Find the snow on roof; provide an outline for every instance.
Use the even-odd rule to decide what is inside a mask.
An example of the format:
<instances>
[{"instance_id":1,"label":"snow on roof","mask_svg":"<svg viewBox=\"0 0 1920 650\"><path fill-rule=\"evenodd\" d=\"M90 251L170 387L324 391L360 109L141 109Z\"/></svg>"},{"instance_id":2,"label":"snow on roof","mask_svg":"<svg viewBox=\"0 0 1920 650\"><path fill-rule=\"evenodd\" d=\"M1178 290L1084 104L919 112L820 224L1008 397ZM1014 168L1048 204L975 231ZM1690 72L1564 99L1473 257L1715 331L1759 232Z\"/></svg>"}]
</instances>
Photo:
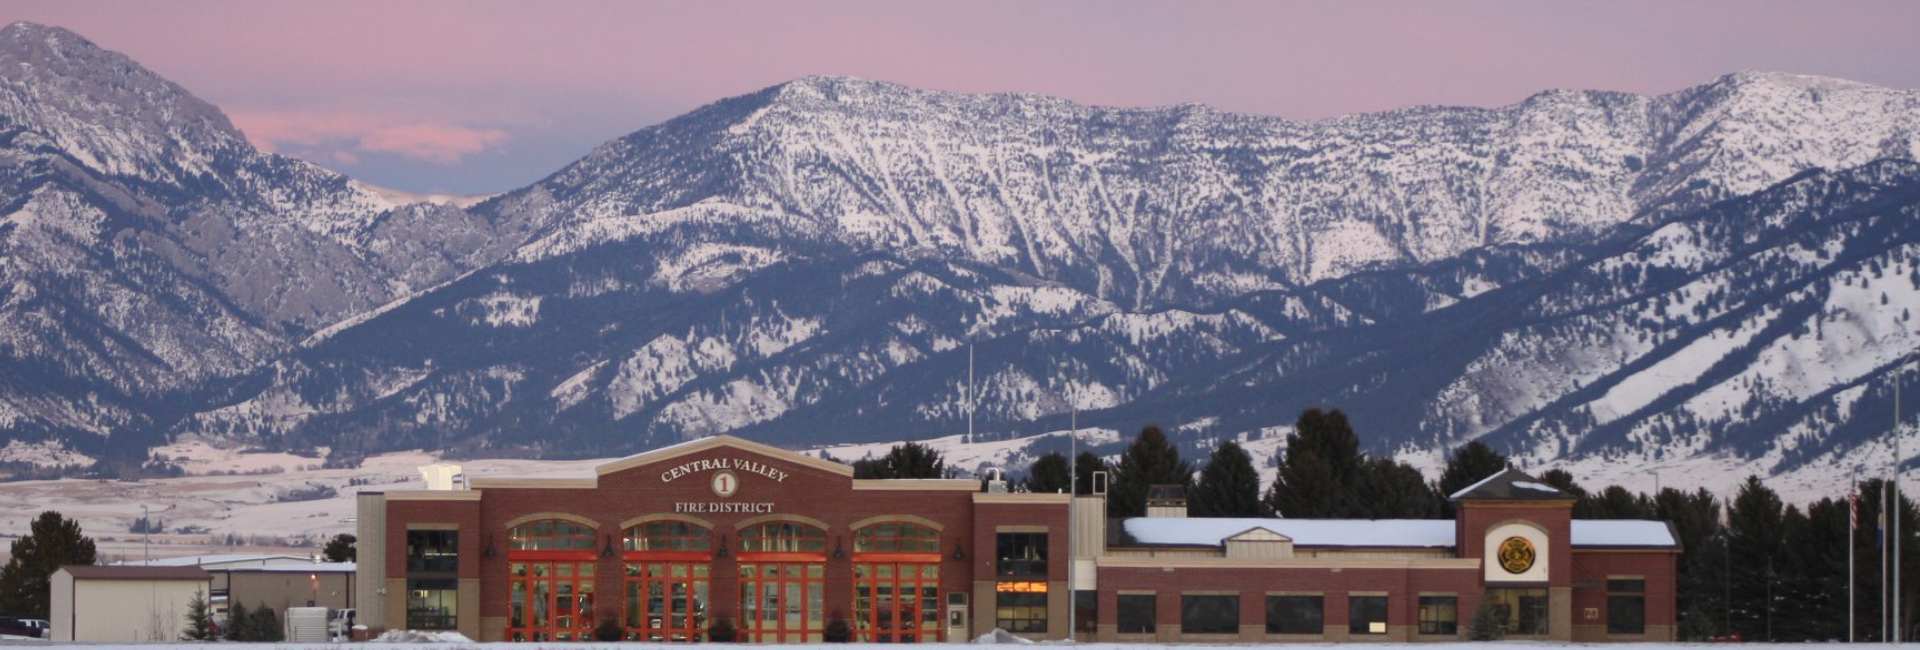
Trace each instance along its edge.
<instances>
[{"instance_id":1,"label":"snow on roof","mask_svg":"<svg viewBox=\"0 0 1920 650\"><path fill-rule=\"evenodd\" d=\"M1449 548L1454 546L1456 530L1453 520L1403 520L1224 518L1129 518L1122 523L1125 531L1138 545L1221 546L1225 540L1253 529L1264 529L1290 538L1296 546L1319 547L1366 547ZM1674 547L1677 543L1665 522L1644 520L1577 520L1572 522L1571 544L1580 547Z\"/></svg>"},{"instance_id":2,"label":"snow on roof","mask_svg":"<svg viewBox=\"0 0 1920 650\"><path fill-rule=\"evenodd\" d=\"M118 563L124 565L161 566L197 566L221 568L242 566L309 565L314 562L309 557L279 554L212 554L208 555L187 556L126 561Z\"/></svg>"},{"instance_id":3,"label":"snow on roof","mask_svg":"<svg viewBox=\"0 0 1920 650\"><path fill-rule=\"evenodd\" d=\"M1457 500L1463 495L1469 493L1513 470L1509 467L1502 470L1460 490L1447 497L1452 500Z\"/></svg>"},{"instance_id":4,"label":"snow on roof","mask_svg":"<svg viewBox=\"0 0 1920 650\"><path fill-rule=\"evenodd\" d=\"M1677 542L1667 524L1662 521L1640 520L1574 520L1572 524L1571 536L1573 546L1606 547L1677 547Z\"/></svg>"},{"instance_id":5,"label":"snow on roof","mask_svg":"<svg viewBox=\"0 0 1920 650\"><path fill-rule=\"evenodd\" d=\"M315 563L309 562L301 565L276 565L256 567L236 567L231 569L236 572L249 573L267 573L276 572L299 573L354 573L358 565L354 562L327 562Z\"/></svg>"},{"instance_id":6,"label":"snow on roof","mask_svg":"<svg viewBox=\"0 0 1920 650\"><path fill-rule=\"evenodd\" d=\"M1155 545L1220 546L1223 540L1255 528L1261 528L1290 538L1296 546L1414 547L1453 547L1455 538L1455 523L1450 520L1336 520L1252 518L1132 518L1123 521L1124 531L1140 544Z\"/></svg>"}]
</instances>

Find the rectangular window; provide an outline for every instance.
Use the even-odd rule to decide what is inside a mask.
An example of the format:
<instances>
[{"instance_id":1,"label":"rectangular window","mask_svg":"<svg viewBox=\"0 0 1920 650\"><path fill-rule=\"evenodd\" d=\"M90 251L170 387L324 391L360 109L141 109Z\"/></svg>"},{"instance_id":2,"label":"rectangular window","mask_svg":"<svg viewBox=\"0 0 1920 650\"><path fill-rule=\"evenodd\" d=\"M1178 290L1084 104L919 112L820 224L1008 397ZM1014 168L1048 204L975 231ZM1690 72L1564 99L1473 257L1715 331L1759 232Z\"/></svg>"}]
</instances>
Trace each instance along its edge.
<instances>
[{"instance_id":1,"label":"rectangular window","mask_svg":"<svg viewBox=\"0 0 1920 650\"><path fill-rule=\"evenodd\" d=\"M996 584L996 627L1017 633L1043 633L1047 631L1048 603L1048 585L1044 582L1001 582Z\"/></svg>"},{"instance_id":2,"label":"rectangular window","mask_svg":"<svg viewBox=\"0 0 1920 650\"><path fill-rule=\"evenodd\" d=\"M1266 600L1266 629L1269 634L1278 634L1320 635L1324 633L1324 597L1319 595L1269 595Z\"/></svg>"},{"instance_id":3,"label":"rectangular window","mask_svg":"<svg viewBox=\"0 0 1920 650\"><path fill-rule=\"evenodd\" d=\"M1186 634L1237 634L1239 630L1239 597L1230 595L1182 595L1181 600L1181 633Z\"/></svg>"},{"instance_id":4,"label":"rectangular window","mask_svg":"<svg viewBox=\"0 0 1920 650\"><path fill-rule=\"evenodd\" d=\"M1384 596L1350 596L1349 601L1349 633L1353 635L1383 635L1387 633L1388 598Z\"/></svg>"},{"instance_id":5,"label":"rectangular window","mask_svg":"<svg viewBox=\"0 0 1920 650\"><path fill-rule=\"evenodd\" d=\"M1419 601L1419 633L1426 635L1454 635L1458 634L1457 621L1457 596L1420 596Z\"/></svg>"},{"instance_id":6,"label":"rectangular window","mask_svg":"<svg viewBox=\"0 0 1920 650\"><path fill-rule=\"evenodd\" d=\"M1098 598L1096 590L1075 590L1074 595L1074 603L1075 629L1082 634L1095 634L1097 629Z\"/></svg>"},{"instance_id":7,"label":"rectangular window","mask_svg":"<svg viewBox=\"0 0 1920 650\"><path fill-rule=\"evenodd\" d=\"M1044 533L1000 533L997 537L997 573L1002 576L1047 576L1047 550L1048 535Z\"/></svg>"},{"instance_id":8,"label":"rectangular window","mask_svg":"<svg viewBox=\"0 0 1920 650\"><path fill-rule=\"evenodd\" d=\"M458 531L446 530L408 530L407 534L407 572L412 573L436 573L453 574L458 572Z\"/></svg>"},{"instance_id":9,"label":"rectangular window","mask_svg":"<svg viewBox=\"0 0 1920 650\"><path fill-rule=\"evenodd\" d=\"M1643 579L1609 579L1608 584L1607 614L1609 634L1645 634L1645 587Z\"/></svg>"},{"instance_id":10,"label":"rectangular window","mask_svg":"<svg viewBox=\"0 0 1920 650\"><path fill-rule=\"evenodd\" d=\"M1151 594L1120 594L1117 600L1116 616L1118 625L1118 632L1122 634L1151 634L1156 632L1156 596Z\"/></svg>"},{"instance_id":11,"label":"rectangular window","mask_svg":"<svg viewBox=\"0 0 1920 650\"><path fill-rule=\"evenodd\" d=\"M1498 588L1487 590L1486 597L1498 613L1500 618L1505 624L1507 634L1530 636L1549 634L1548 615L1548 597L1546 589Z\"/></svg>"},{"instance_id":12,"label":"rectangular window","mask_svg":"<svg viewBox=\"0 0 1920 650\"><path fill-rule=\"evenodd\" d=\"M407 625L409 629L424 630L447 630L456 629L458 620L457 591L457 579L408 579L407 584Z\"/></svg>"}]
</instances>

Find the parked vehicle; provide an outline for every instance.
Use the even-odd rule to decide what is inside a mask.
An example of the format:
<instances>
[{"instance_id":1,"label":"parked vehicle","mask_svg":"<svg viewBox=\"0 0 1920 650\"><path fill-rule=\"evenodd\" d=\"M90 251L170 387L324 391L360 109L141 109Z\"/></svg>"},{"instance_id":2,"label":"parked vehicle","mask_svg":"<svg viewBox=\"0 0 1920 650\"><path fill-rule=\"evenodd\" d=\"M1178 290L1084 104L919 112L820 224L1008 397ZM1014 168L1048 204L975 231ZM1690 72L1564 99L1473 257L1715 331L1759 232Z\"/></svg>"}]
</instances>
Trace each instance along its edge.
<instances>
[{"instance_id":1,"label":"parked vehicle","mask_svg":"<svg viewBox=\"0 0 1920 650\"><path fill-rule=\"evenodd\" d=\"M45 638L46 632L45 621L34 620L41 625L35 627L29 620L12 617L0 617L0 635L21 637L40 638Z\"/></svg>"}]
</instances>

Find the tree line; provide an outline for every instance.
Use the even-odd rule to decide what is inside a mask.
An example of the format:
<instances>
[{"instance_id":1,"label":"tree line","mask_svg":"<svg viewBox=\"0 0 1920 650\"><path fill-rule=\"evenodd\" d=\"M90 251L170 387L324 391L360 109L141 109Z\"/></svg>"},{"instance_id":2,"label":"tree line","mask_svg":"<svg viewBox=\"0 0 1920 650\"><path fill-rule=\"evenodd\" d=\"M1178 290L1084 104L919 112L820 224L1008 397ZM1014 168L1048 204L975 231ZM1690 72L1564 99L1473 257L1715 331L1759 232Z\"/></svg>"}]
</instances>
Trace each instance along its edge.
<instances>
[{"instance_id":1,"label":"tree line","mask_svg":"<svg viewBox=\"0 0 1920 650\"><path fill-rule=\"evenodd\" d=\"M1736 636L1744 640L1827 641L1848 639L1848 544L1855 552L1855 639L1874 642L1888 637L1882 618L1892 580L1882 580L1883 538L1890 539L1891 522L1882 524L1878 514L1889 497L1887 480L1868 479L1856 484L1857 504L1846 496L1824 498L1803 506L1785 503L1776 492L1751 475L1729 499L1708 491L1665 488L1649 495L1616 485L1589 492L1566 470L1550 469L1536 477L1575 497L1572 514L1575 519L1648 519L1669 522L1681 549L1677 562L1677 635L1684 641ZM1430 482L1414 467L1387 457L1369 458L1343 412L1316 409L1303 412L1276 459L1277 479L1263 490L1251 456L1236 441L1220 441L1197 471L1158 426L1146 426L1111 465L1092 452L1082 452L1072 464L1058 451L1034 459L1021 486L1028 491L1091 493L1094 472L1109 471L1108 516L1117 518L1145 516L1148 489L1159 484L1185 488L1189 517L1386 518L1450 518L1455 513L1448 497L1512 465L1506 456L1475 440L1450 452L1439 478ZM1893 511L1900 521L1902 611L1894 619L1905 639L1920 636L1916 620L1920 583L1920 510L1904 494ZM946 470L936 450L920 446L898 456L915 460L910 466L888 461L883 466L919 468L899 477L936 478ZM1070 465L1078 468L1078 476L1070 480Z\"/></svg>"}]
</instances>

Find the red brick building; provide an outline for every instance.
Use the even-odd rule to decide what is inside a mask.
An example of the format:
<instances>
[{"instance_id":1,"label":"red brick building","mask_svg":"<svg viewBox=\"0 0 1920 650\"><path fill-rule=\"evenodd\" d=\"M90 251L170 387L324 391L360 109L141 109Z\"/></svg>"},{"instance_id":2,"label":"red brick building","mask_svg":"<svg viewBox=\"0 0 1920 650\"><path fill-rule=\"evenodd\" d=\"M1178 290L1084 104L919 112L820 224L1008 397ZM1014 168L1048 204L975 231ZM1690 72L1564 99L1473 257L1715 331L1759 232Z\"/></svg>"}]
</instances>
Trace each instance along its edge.
<instances>
[{"instance_id":1,"label":"red brick building","mask_svg":"<svg viewBox=\"0 0 1920 650\"><path fill-rule=\"evenodd\" d=\"M1185 519L1178 498L1157 503L1150 517L1108 522L1102 495L1026 494L985 488L979 480L856 480L847 466L721 435L602 464L586 479L475 479L463 489L363 492L359 498L361 620L376 634L385 629L452 629L481 640L586 640L601 623L612 620L633 640L698 641L729 625L747 642L819 642L844 629L855 642L961 641L1001 628L1027 637L1125 641L1436 640L1463 638L1475 608L1488 599L1508 618L1512 636L1578 640L1670 640L1673 634L1676 544L1665 523L1640 521L1571 521L1571 498L1518 472L1506 471L1457 494L1458 521Z\"/></svg>"}]
</instances>

